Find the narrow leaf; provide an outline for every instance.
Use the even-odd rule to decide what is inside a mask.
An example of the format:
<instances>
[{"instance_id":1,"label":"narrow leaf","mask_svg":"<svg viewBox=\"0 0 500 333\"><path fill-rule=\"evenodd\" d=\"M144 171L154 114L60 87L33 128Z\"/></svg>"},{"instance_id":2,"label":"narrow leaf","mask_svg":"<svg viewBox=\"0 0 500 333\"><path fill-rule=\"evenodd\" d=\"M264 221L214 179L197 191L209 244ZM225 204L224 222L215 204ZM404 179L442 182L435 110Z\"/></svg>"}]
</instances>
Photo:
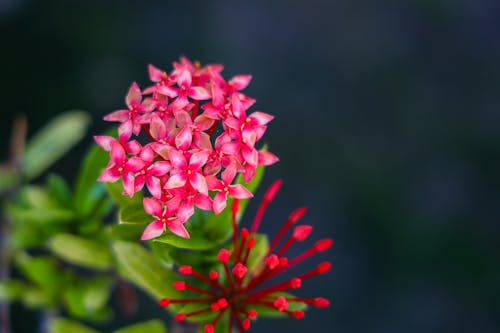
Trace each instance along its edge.
<instances>
[{"instance_id":1,"label":"narrow leaf","mask_svg":"<svg viewBox=\"0 0 500 333\"><path fill-rule=\"evenodd\" d=\"M58 234L51 238L49 242L49 247L54 254L71 263L82 266L99 270L104 270L110 268L112 263L112 256L108 248L104 245L96 241L68 234Z\"/></svg>"},{"instance_id":2,"label":"narrow leaf","mask_svg":"<svg viewBox=\"0 0 500 333\"><path fill-rule=\"evenodd\" d=\"M21 164L21 168L24 174L30 179L32 179L39 175L77 143L85 134L86 129L90 121L90 117L86 113L79 111L69 111L57 117L33 136L28 143Z\"/></svg>"}]
</instances>

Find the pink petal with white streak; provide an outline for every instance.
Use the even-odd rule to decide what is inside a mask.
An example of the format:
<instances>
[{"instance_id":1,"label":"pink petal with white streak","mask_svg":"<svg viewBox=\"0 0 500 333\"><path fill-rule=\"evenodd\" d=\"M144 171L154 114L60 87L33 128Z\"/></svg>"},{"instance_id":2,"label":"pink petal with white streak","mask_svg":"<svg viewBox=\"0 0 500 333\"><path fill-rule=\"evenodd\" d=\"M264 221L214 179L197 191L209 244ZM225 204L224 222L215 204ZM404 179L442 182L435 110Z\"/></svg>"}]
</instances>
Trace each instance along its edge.
<instances>
[{"instance_id":1,"label":"pink petal with white streak","mask_svg":"<svg viewBox=\"0 0 500 333\"><path fill-rule=\"evenodd\" d=\"M178 149L181 150L188 150L191 145L192 141L192 130L190 126L189 126L182 128L182 129L177 135L175 138L175 143Z\"/></svg>"},{"instance_id":2,"label":"pink petal with white streak","mask_svg":"<svg viewBox=\"0 0 500 333\"><path fill-rule=\"evenodd\" d=\"M131 120L128 120L120 124L118 128L119 140L123 142L128 141L132 134L133 128L133 124Z\"/></svg>"},{"instance_id":3,"label":"pink petal with white streak","mask_svg":"<svg viewBox=\"0 0 500 333\"><path fill-rule=\"evenodd\" d=\"M236 175L237 171L237 167L235 163L233 162L222 172L221 177L221 178L226 185L230 185L233 181Z\"/></svg>"},{"instance_id":4,"label":"pink petal with white streak","mask_svg":"<svg viewBox=\"0 0 500 333\"><path fill-rule=\"evenodd\" d=\"M229 187L229 195L234 198L239 199L245 199L252 198L253 194L241 184L237 184Z\"/></svg>"},{"instance_id":5,"label":"pink petal with white streak","mask_svg":"<svg viewBox=\"0 0 500 333\"><path fill-rule=\"evenodd\" d=\"M173 233L178 236L180 237L189 239L190 237L188 232L182 223L178 221L174 220L167 224L168 229Z\"/></svg>"},{"instance_id":6,"label":"pink petal with white streak","mask_svg":"<svg viewBox=\"0 0 500 333\"><path fill-rule=\"evenodd\" d=\"M126 160L125 151L122 146L118 141L112 141L111 144L110 157L110 161L114 163L116 165L122 165L125 161Z\"/></svg>"},{"instance_id":7,"label":"pink petal with white streak","mask_svg":"<svg viewBox=\"0 0 500 333\"><path fill-rule=\"evenodd\" d=\"M118 141L114 138L109 136L94 136L94 141L102 148L106 151L110 151L111 149L111 143L115 141Z\"/></svg>"},{"instance_id":8,"label":"pink petal with white streak","mask_svg":"<svg viewBox=\"0 0 500 333\"><path fill-rule=\"evenodd\" d=\"M143 233L141 237L141 240L147 240L152 239L158 237L163 233L164 229L164 225L165 224L160 221L154 221L147 226Z\"/></svg>"},{"instance_id":9,"label":"pink petal with white streak","mask_svg":"<svg viewBox=\"0 0 500 333\"><path fill-rule=\"evenodd\" d=\"M161 183L159 179L155 177L146 177L146 185L149 191L154 198L160 199L162 194Z\"/></svg>"},{"instance_id":10,"label":"pink petal with white streak","mask_svg":"<svg viewBox=\"0 0 500 333\"><path fill-rule=\"evenodd\" d=\"M210 152L206 151L201 151L194 153L191 157L189 163L190 167L194 169L200 169L207 162L209 155L210 157Z\"/></svg>"},{"instance_id":11,"label":"pink petal with white streak","mask_svg":"<svg viewBox=\"0 0 500 333\"><path fill-rule=\"evenodd\" d=\"M165 124L161 118L156 114L153 114L150 121L150 128L149 130L152 137L156 139L160 139L164 138L166 134L166 129L167 131Z\"/></svg>"},{"instance_id":12,"label":"pink petal with white streak","mask_svg":"<svg viewBox=\"0 0 500 333\"><path fill-rule=\"evenodd\" d=\"M242 149L242 155L246 162L254 166L256 166L258 163L258 153L256 149L243 146Z\"/></svg>"},{"instance_id":13,"label":"pink petal with white streak","mask_svg":"<svg viewBox=\"0 0 500 333\"><path fill-rule=\"evenodd\" d=\"M267 166L271 165L279 161L279 159L277 156L270 152L266 150L262 150L258 152L258 165L262 165Z\"/></svg>"},{"instance_id":14,"label":"pink petal with white streak","mask_svg":"<svg viewBox=\"0 0 500 333\"><path fill-rule=\"evenodd\" d=\"M128 196L131 197L133 197L135 192L135 179L132 173L127 173L122 176L123 187L124 189L123 193Z\"/></svg>"},{"instance_id":15,"label":"pink petal with white streak","mask_svg":"<svg viewBox=\"0 0 500 333\"><path fill-rule=\"evenodd\" d=\"M211 190L222 190L224 186L222 185L220 180L216 177L212 175L210 175L205 177L207 185L210 191Z\"/></svg>"},{"instance_id":16,"label":"pink petal with white streak","mask_svg":"<svg viewBox=\"0 0 500 333\"><path fill-rule=\"evenodd\" d=\"M163 209L162 205L158 200L149 198L144 198L143 201L143 205L146 212L151 215L157 218L160 218L163 214Z\"/></svg>"},{"instance_id":17,"label":"pink petal with white streak","mask_svg":"<svg viewBox=\"0 0 500 333\"><path fill-rule=\"evenodd\" d=\"M208 194L208 189L206 181L204 176L199 173L192 173L189 177L190 183L193 187L194 188L199 192L206 195Z\"/></svg>"},{"instance_id":18,"label":"pink petal with white streak","mask_svg":"<svg viewBox=\"0 0 500 333\"><path fill-rule=\"evenodd\" d=\"M165 73L151 64L149 64L148 67L149 76L150 80L154 82L158 82L162 80L166 75Z\"/></svg>"},{"instance_id":19,"label":"pink petal with white streak","mask_svg":"<svg viewBox=\"0 0 500 333\"><path fill-rule=\"evenodd\" d=\"M139 87L136 82L133 82L130 87L126 97L126 104L130 107L131 107L133 103L138 103L141 101L142 97L141 91Z\"/></svg>"},{"instance_id":20,"label":"pink petal with white streak","mask_svg":"<svg viewBox=\"0 0 500 333\"><path fill-rule=\"evenodd\" d=\"M192 83L192 76L189 70L185 69L181 70L177 78L177 83L179 87L190 87Z\"/></svg>"},{"instance_id":21,"label":"pink petal with white streak","mask_svg":"<svg viewBox=\"0 0 500 333\"><path fill-rule=\"evenodd\" d=\"M170 149L168 152L169 159L171 163L174 168L183 169L187 167L187 162L185 157L184 154L174 149Z\"/></svg>"},{"instance_id":22,"label":"pink petal with white streak","mask_svg":"<svg viewBox=\"0 0 500 333\"><path fill-rule=\"evenodd\" d=\"M170 177L164 187L166 189L170 189L175 188L182 187L186 184L187 180L187 178L186 174L182 172L183 173L176 174Z\"/></svg>"},{"instance_id":23,"label":"pink petal with white streak","mask_svg":"<svg viewBox=\"0 0 500 333\"><path fill-rule=\"evenodd\" d=\"M211 98L210 94L205 88L201 87L191 87L188 92L189 97L190 97L196 100L206 100Z\"/></svg>"},{"instance_id":24,"label":"pink petal with white streak","mask_svg":"<svg viewBox=\"0 0 500 333\"><path fill-rule=\"evenodd\" d=\"M275 118L271 115L263 112L255 112L251 114L250 114L249 118L258 125L264 125L268 123Z\"/></svg>"},{"instance_id":25,"label":"pink petal with white streak","mask_svg":"<svg viewBox=\"0 0 500 333\"><path fill-rule=\"evenodd\" d=\"M149 168L148 173L153 176L157 177L162 176L166 174L170 171L171 167L171 166L170 162L166 161L157 161Z\"/></svg>"},{"instance_id":26,"label":"pink petal with white streak","mask_svg":"<svg viewBox=\"0 0 500 333\"><path fill-rule=\"evenodd\" d=\"M221 191L216 194L213 200L213 210L216 215L220 214L225 208L227 204L227 198L226 193Z\"/></svg>"},{"instance_id":27,"label":"pink petal with white streak","mask_svg":"<svg viewBox=\"0 0 500 333\"><path fill-rule=\"evenodd\" d=\"M249 84L252 78L252 76L250 75L236 75L238 76L234 76L229 82L234 88L237 91L245 89Z\"/></svg>"},{"instance_id":28,"label":"pink petal with white streak","mask_svg":"<svg viewBox=\"0 0 500 333\"><path fill-rule=\"evenodd\" d=\"M103 117L103 120L111 122L122 122L126 121L129 117L130 110L117 110Z\"/></svg>"},{"instance_id":29,"label":"pink petal with white streak","mask_svg":"<svg viewBox=\"0 0 500 333\"><path fill-rule=\"evenodd\" d=\"M204 210L212 210L212 201L209 197L208 195L201 194L197 194L196 196L195 194L194 202L197 207Z\"/></svg>"}]
</instances>

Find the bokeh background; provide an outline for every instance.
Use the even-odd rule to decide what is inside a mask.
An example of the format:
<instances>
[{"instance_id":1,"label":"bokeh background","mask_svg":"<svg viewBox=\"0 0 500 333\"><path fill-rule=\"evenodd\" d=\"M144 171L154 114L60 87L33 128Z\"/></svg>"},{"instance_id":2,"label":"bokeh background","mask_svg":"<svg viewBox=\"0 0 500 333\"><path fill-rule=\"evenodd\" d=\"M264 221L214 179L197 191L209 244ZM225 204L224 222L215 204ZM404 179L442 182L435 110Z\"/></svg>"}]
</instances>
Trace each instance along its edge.
<instances>
[{"instance_id":1,"label":"bokeh background","mask_svg":"<svg viewBox=\"0 0 500 333\"><path fill-rule=\"evenodd\" d=\"M279 177L285 181L282 193L267 214L264 230L275 231L293 207L308 205L307 222L315 225L315 237L333 236L337 243L327 255L334 265L331 274L306 282L301 295L330 297L333 306L325 310L311 309L304 320L259 320L252 330L256 332L500 332L500 49L500 3L496 0L363 0L215 1L0 0L0 69L1 158L5 157L10 125L15 114L27 114L31 133L64 110L79 109L91 112L94 120L87 139L53 168L71 180L82 155L91 142L91 136L107 128L100 117L123 106L124 95L131 82L147 83L147 63L168 69L181 53L196 60L226 64L225 77L241 73L253 73L253 82L246 92L258 100L255 108L276 115L264 139L282 160L266 172L266 184ZM36 322L35 314L15 306L14 332L33 332ZM134 318L116 318L103 329L163 314L143 299L142 311Z\"/></svg>"}]
</instances>

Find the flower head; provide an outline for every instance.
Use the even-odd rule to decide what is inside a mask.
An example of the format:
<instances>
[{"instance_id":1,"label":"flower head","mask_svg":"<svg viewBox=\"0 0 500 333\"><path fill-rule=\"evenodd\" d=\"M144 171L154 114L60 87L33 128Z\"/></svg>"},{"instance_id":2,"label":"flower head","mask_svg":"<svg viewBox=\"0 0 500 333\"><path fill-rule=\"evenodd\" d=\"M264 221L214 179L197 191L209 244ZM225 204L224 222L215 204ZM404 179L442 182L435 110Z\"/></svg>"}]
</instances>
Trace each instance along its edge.
<instances>
[{"instance_id":1,"label":"flower head","mask_svg":"<svg viewBox=\"0 0 500 333\"><path fill-rule=\"evenodd\" d=\"M257 148L256 144L264 134L273 116L262 112L254 112L247 116L247 110L256 101L240 92L250 83L251 75L238 75L226 82L221 74L223 67L214 63L203 67L197 62L193 63L184 57L178 61L173 63L173 70L169 73L151 65L147 68L152 84L141 91L136 82L131 85L125 99L127 108L113 112L103 118L107 121L118 122L118 139L107 137L95 137L96 142L110 153L110 162L98 180L105 182L114 182L121 178L125 195L132 196L145 187L160 206L167 207L167 201L174 199L181 203L167 212L169 216L162 225L158 215L152 214L155 219L146 229L142 236L143 240L157 237L168 229L178 236L189 238L189 234L182 224L193 214L194 206L219 213L225 208L228 197L243 199L251 197L251 193L242 184L231 184L237 174L241 174L244 181L249 182L254 177L256 168L261 165L271 165L279 159L267 150ZM142 145L135 140L142 132L150 140ZM145 207L146 211L151 211L150 207Z\"/></svg>"},{"instance_id":2,"label":"flower head","mask_svg":"<svg viewBox=\"0 0 500 333\"><path fill-rule=\"evenodd\" d=\"M273 184L266 193L250 229L242 228L238 230L236 219L239 209L238 200L234 201L232 206L233 232L232 243L218 252L217 258L221 266L221 270L211 270L205 275L190 266L179 266L179 273L193 278L173 283L175 290L191 292L195 297L180 299L162 299L159 304L164 307L174 304L199 305L194 309L189 311L182 310L173 317L176 321L200 318L208 318L204 326L204 332L209 333L214 332L216 325L224 321L228 324L227 331L234 325L242 332L249 329L252 321L261 313L265 315L270 309L300 320L304 316L304 310L307 305L323 308L329 306L329 301L322 297L307 298L297 297L285 292L301 288L303 282L317 275L324 274L330 270L331 264L326 261L307 271L292 278L282 280L278 279L281 274L312 256L327 250L333 245L333 239L327 238L316 241L313 246L292 258L286 256L287 250L296 243L307 239L313 228L308 225L295 225L305 213L305 208L301 207L293 211L257 262L250 260L254 255L258 235L256 233L267 205L273 200L281 185L281 180Z\"/></svg>"}]
</instances>

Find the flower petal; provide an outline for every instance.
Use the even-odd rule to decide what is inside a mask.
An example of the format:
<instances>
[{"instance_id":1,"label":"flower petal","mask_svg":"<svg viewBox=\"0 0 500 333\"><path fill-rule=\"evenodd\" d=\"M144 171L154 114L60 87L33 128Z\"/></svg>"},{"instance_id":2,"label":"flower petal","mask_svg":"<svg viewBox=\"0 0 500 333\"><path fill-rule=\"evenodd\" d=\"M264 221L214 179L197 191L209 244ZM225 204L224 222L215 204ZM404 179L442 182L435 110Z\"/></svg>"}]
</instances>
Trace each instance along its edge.
<instances>
[{"instance_id":1,"label":"flower petal","mask_svg":"<svg viewBox=\"0 0 500 333\"><path fill-rule=\"evenodd\" d=\"M211 98L210 94L205 88L197 86L198 87L191 87L188 92L188 96L196 100L206 100Z\"/></svg>"},{"instance_id":2,"label":"flower petal","mask_svg":"<svg viewBox=\"0 0 500 333\"><path fill-rule=\"evenodd\" d=\"M200 151L193 154L190 159L189 166L194 169L200 169L207 161L210 154L210 152L206 151Z\"/></svg>"},{"instance_id":3,"label":"flower petal","mask_svg":"<svg viewBox=\"0 0 500 333\"><path fill-rule=\"evenodd\" d=\"M162 71L151 64L149 64L148 67L148 71L150 80L154 82L158 82L162 80L164 78L166 78L166 73L163 71Z\"/></svg>"},{"instance_id":4,"label":"flower petal","mask_svg":"<svg viewBox=\"0 0 500 333\"><path fill-rule=\"evenodd\" d=\"M185 157L184 154L179 151L174 149L170 149L168 152L169 159L171 163L174 168L183 169L187 168L187 162Z\"/></svg>"},{"instance_id":5,"label":"flower petal","mask_svg":"<svg viewBox=\"0 0 500 333\"><path fill-rule=\"evenodd\" d=\"M252 78L252 76L250 75L236 75L238 76L234 76L228 83L233 86L234 89L238 91L245 89L249 84Z\"/></svg>"},{"instance_id":6,"label":"flower petal","mask_svg":"<svg viewBox=\"0 0 500 333\"><path fill-rule=\"evenodd\" d=\"M241 184L235 184L237 185L233 185L229 186L229 195L234 198L239 199L245 199L252 198L253 194Z\"/></svg>"},{"instance_id":7,"label":"flower petal","mask_svg":"<svg viewBox=\"0 0 500 333\"><path fill-rule=\"evenodd\" d=\"M131 107L134 103L140 103L142 96L141 91L139 87L136 82L133 82L130 87L126 97L126 102L127 106Z\"/></svg>"},{"instance_id":8,"label":"flower petal","mask_svg":"<svg viewBox=\"0 0 500 333\"><path fill-rule=\"evenodd\" d=\"M199 192L206 195L208 194L208 189L206 181L204 176L199 173L192 173L189 178L190 182L191 185Z\"/></svg>"},{"instance_id":9,"label":"flower petal","mask_svg":"<svg viewBox=\"0 0 500 333\"><path fill-rule=\"evenodd\" d=\"M188 150L191 145L192 141L192 130L190 126L189 126L182 128L182 129L177 135L175 138L175 143L178 149L181 150Z\"/></svg>"},{"instance_id":10,"label":"flower petal","mask_svg":"<svg viewBox=\"0 0 500 333\"><path fill-rule=\"evenodd\" d=\"M144 231L141 237L141 240L147 240L152 239L158 237L163 233L164 229L164 225L165 224L160 221L154 221L148 225Z\"/></svg>"},{"instance_id":11,"label":"flower petal","mask_svg":"<svg viewBox=\"0 0 500 333\"><path fill-rule=\"evenodd\" d=\"M274 116L271 115L263 112L255 112L249 115L251 116L247 117L249 118L258 125L264 125L270 122L270 121L274 119Z\"/></svg>"},{"instance_id":12,"label":"flower petal","mask_svg":"<svg viewBox=\"0 0 500 333\"><path fill-rule=\"evenodd\" d=\"M199 208L205 210L212 210L212 201L209 196L202 194L196 194L194 198L194 204Z\"/></svg>"},{"instance_id":13,"label":"flower petal","mask_svg":"<svg viewBox=\"0 0 500 333\"><path fill-rule=\"evenodd\" d=\"M143 205L146 212L151 215L159 219L163 214L163 209L162 205L158 200L149 198L144 198L143 201Z\"/></svg>"},{"instance_id":14,"label":"flower petal","mask_svg":"<svg viewBox=\"0 0 500 333\"><path fill-rule=\"evenodd\" d=\"M175 188L182 187L186 184L187 180L186 174L183 172L181 172L170 177L164 187L166 189L170 189Z\"/></svg>"},{"instance_id":15,"label":"flower petal","mask_svg":"<svg viewBox=\"0 0 500 333\"><path fill-rule=\"evenodd\" d=\"M168 229L171 231L171 232L180 237L189 239L190 237L188 232L184 226L181 222L177 220L174 220L167 224Z\"/></svg>"},{"instance_id":16,"label":"flower petal","mask_svg":"<svg viewBox=\"0 0 500 333\"><path fill-rule=\"evenodd\" d=\"M122 122L126 121L129 117L130 110L118 110L109 114L102 118L106 121L113 122Z\"/></svg>"},{"instance_id":17,"label":"flower petal","mask_svg":"<svg viewBox=\"0 0 500 333\"><path fill-rule=\"evenodd\" d=\"M213 200L213 210L216 215L220 214L225 208L227 204L227 197L226 192L218 192L215 196Z\"/></svg>"}]
</instances>

